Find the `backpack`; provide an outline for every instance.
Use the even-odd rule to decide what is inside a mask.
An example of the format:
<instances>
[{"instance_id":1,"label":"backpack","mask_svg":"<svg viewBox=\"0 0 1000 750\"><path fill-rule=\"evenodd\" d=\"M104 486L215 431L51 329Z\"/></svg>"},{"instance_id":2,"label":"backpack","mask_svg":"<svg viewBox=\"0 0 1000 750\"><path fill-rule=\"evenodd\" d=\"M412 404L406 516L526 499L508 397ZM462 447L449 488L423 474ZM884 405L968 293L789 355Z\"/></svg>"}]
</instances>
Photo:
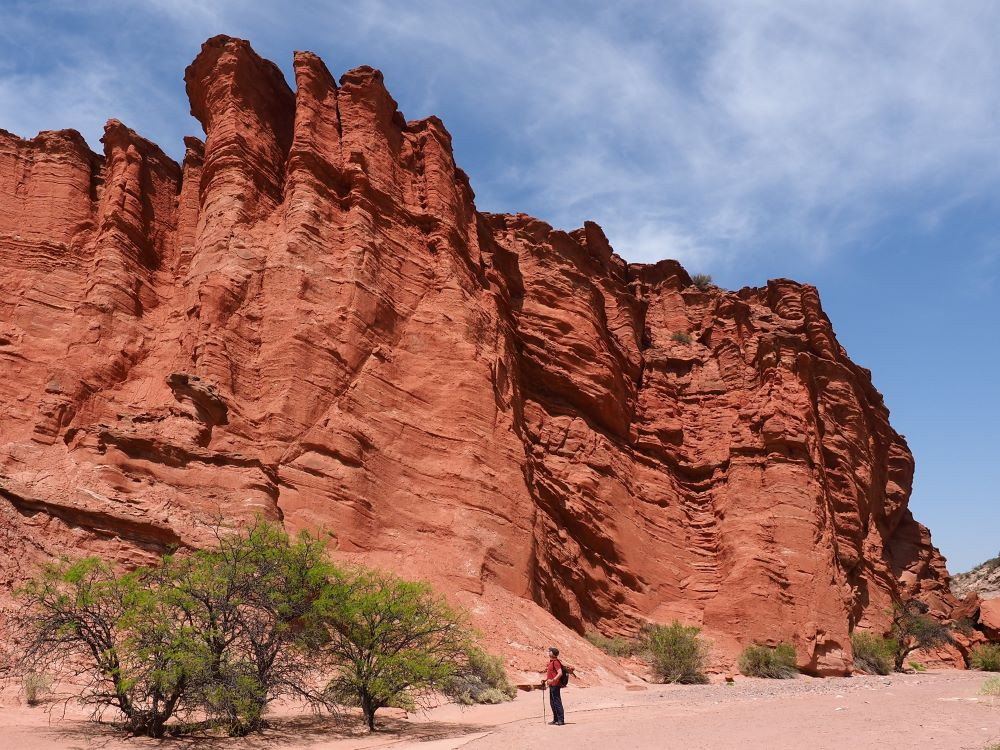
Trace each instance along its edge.
<instances>
[{"instance_id":1,"label":"backpack","mask_svg":"<svg viewBox=\"0 0 1000 750\"><path fill-rule=\"evenodd\" d=\"M557 660L560 666L562 673L560 677L559 686L562 687L567 687L569 680L569 672L559 659Z\"/></svg>"}]
</instances>

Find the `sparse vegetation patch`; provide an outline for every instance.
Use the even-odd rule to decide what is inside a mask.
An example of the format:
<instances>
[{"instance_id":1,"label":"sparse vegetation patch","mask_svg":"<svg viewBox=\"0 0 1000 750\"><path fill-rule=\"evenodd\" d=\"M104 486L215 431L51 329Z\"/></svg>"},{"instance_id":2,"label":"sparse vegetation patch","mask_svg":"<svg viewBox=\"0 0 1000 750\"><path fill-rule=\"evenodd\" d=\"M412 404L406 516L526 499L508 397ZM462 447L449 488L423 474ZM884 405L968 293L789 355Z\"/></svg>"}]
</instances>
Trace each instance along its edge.
<instances>
[{"instance_id":1,"label":"sparse vegetation patch","mask_svg":"<svg viewBox=\"0 0 1000 750\"><path fill-rule=\"evenodd\" d=\"M585 638L593 645L602 651L617 658L627 658L635 655L641 650L641 646L636 640L620 636L615 636L609 637L595 631L592 631L585 634Z\"/></svg>"},{"instance_id":2,"label":"sparse vegetation patch","mask_svg":"<svg viewBox=\"0 0 1000 750\"><path fill-rule=\"evenodd\" d=\"M994 672L1000 672L1000 644L982 644L974 647L970 652L969 663L970 668L978 670Z\"/></svg>"},{"instance_id":3,"label":"sparse vegetation patch","mask_svg":"<svg viewBox=\"0 0 1000 750\"><path fill-rule=\"evenodd\" d=\"M781 643L774 647L756 644L749 646L741 653L738 663L740 672L747 676L780 679L794 678L798 673L796 662L796 655L794 647L788 643Z\"/></svg>"},{"instance_id":4,"label":"sparse vegetation patch","mask_svg":"<svg viewBox=\"0 0 1000 750\"><path fill-rule=\"evenodd\" d=\"M892 672L894 668L894 659L898 644L892 639L879 636L873 633L855 631L851 636L855 669L871 674L886 675Z\"/></svg>"}]
</instances>

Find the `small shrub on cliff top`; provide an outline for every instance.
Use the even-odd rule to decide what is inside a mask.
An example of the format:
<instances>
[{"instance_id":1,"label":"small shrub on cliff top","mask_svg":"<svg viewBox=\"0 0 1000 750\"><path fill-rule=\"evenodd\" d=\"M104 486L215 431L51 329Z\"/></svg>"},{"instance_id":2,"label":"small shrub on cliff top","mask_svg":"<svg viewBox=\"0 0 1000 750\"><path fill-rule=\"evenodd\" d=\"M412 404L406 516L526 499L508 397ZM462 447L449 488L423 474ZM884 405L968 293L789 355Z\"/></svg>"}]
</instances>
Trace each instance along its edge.
<instances>
[{"instance_id":1,"label":"small shrub on cliff top","mask_svg":"<svg viewBox=\"0 0 1000 750\"><path fill-rule=\"evenodd\" d=\"M685 344L689 344L692 343L692 338L688 333L677 331L672 334L671 339L672 341Z\"/></svg>"},{"instance_id":2,"label":"small shrub on cliff top","mask_svg":"<svg viewBox=\"0 0 1000 750\"><path fill-rule=\"evenodd\" d=\"M995 672L1000 672L1000 644L982 644L973 648L970 654L969 664L972 669Z\"/></svg>"},{"instance_id":3,"label":"small shrub on cliff top","mask_svg":"<svg viewBox=\"0 0 1000 750\"><path fill-rule=\"evenodd\" d=\"M894 658L897 648L897 644L893 639L881 637L872 633L855 631L851 636L854 658L854 665L856 669L871 674L886 675L892 672L894 668Z\"/></svg>"},{"instance_id":4,"label":"small shrub on cliff top","mask_svg":"<svg viewBox=\"0 0 1000 750\"><path fill-rule=\"evenodd\" d=\"M706 291L713 286L711 275L698 273L692 276L692 284L701 291Z\"/></svg>"},{"instance_id":5,"label":"small shrub on cliff top","mask_svg":"<svg viewBox=\"0 0 1000 750\"><path fill-rule=\"evenodd\" d=\"M635 655L639 647L637 643L633 640L619 636L609 637L597 632L589 632L584 637L593 645L609 655L619 658L627 658Z\"/></svg>"},{"instance_id":6,"label":"small shrub on cliff top","mask_svg":"<svg viewBox=\"0 0 1000 750\"><path fill-rule=\"evenodd\" d=\"M698 684L707 682L704 669L708 654L708 646L699 636L700 628L692 626L685 626L675 621L670 625L653 625L644 630L644 646L649 655L652 669L657 681L665 683Z\"/></svg>"},{"instance_id":7,"label":"small shrub on cliff top","mask_svg":"<svg viewBox=\"0 0 1000 750\"><path fill-rule=\"evenodd\" d=\"M739 657L738 665L741 673L747 676L768 678L783 679L795 677L798 672L796 665L796 655L794 647L787 643L781 643L774 647L754 644L746 648Z\"/></svg>"}]
</instances>

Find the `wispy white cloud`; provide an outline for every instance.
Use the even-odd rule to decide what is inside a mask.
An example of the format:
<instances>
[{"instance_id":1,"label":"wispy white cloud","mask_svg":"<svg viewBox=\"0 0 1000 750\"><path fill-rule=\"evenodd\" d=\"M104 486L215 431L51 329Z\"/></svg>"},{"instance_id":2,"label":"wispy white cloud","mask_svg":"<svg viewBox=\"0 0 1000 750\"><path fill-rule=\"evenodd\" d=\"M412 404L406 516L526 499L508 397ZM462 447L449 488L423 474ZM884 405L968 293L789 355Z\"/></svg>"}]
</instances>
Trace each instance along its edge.
<instances>
[{"instance_id":1,"label":"wispy white cloud","mask_svg":"<svg viewBox=\"0 0 1000 750\"><path fill-rule=\"evenodd\" d=\"M619 251L635 261L676 255L691 263L723 269L772 252L805 254L818 262L904 212L933 226L964 200L996 189L1000 177L996 128L1000 106L1000 49L992 42L1000 8L985 0L950 6L905 0L777 3L759 0L598 3L500 4L382 0L338 3L194 2L187 0L153 0L138 19L191 53L203 38L223 31L248 37L287 70L291 48L314 48L336 69L364 62L383 67L408 116L444 113L485 209L529 211L568 229L591 217L602 223ZM141 34L119 36L114 53L64 32L73 49L75 76L56 66L33 72L0 70L0 106L6 127L27 131L77 122L78 127L131 113L174 154L191 123L177 114L186 112L177 70L169 81L121 57L143 51ZM97 5L105 19L126 5L108 0Z\"/></svg>"}]
</instances>

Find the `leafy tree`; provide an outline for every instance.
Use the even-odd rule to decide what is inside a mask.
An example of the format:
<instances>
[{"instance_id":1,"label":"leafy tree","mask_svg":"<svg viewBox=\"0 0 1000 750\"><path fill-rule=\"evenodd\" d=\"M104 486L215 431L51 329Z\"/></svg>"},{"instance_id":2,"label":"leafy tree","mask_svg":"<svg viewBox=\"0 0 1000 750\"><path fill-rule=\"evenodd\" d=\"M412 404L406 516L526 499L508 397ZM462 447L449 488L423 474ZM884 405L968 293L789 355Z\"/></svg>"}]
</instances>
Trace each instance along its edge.
<instances>
[{"instance_id":1,"label":"leafy tree","mask_svg":"<svg viewBox=\"0 0 1000 750\"><path fill-rule=\"evenodd\" d=\"M375 712L384 707L396 707L410 710L434 690L444 688L459 671L471 647L470 634L462 617L424 583L406 581L382 572L360 569L343 574L327 592L323 606L322 621L326 632L322 650L333 665L335 675L326 688L327 700L335 704L360 706L369 730L375 731Z\"/></svg>"},{"instance_id":2,"label":"leafy tree","mask_svg":"<svg viewBox=\"0 0 1000 750\"><path fill-rule=\"evenodd\" d=\"M217 543L215 548L197 551L183 557L165 557L161 570L171 604L178 610L191 638L205 656L205 665L193 687L195 697L212 722L224 728L230 735L244 735L260 727L267 704L283 694L310 698L307 675L315 667L308 653L311 624L316 622L317 607L335 570L326 558L323 543L305 533L293 541L281 528L259 519L246 529L232 534L216 528Z\"/></svg>"},{"instance_id":3,"label":"leafy tree","mask_svg":"<svg viewBox=\"0 0 1000 750\"><path fill-rule=\"evenodd\" d=\"M907 656L915 650L935 647L952 642L949 628L927 614L929 606L919 600L911 599L893 605L890 636L896 643L896 650L894 656L894 671L902 671Z\"/></svg>"},{"instance_id":4,"label":"leafy tree","mask_svg":"<svg viewBox=\"0 0 1000 750\"><path fill-rule=\"evenodd\" d=\"M184 626L165 603L157 586L150 586L150 571L139 571L119 577L95 557L72 562L64 561L45 566L41 574L18 592L23 605L20 618L22 630L27 636L21 665L26 673L71 670L74 677L88 679L79 701L94 708L94 716L99 718L107 708L117 708L125 718L125 729L135 735L162 737L168 720L182 707L195 672L199 669L198 653Z\"/></svg>"}]
</instances>

